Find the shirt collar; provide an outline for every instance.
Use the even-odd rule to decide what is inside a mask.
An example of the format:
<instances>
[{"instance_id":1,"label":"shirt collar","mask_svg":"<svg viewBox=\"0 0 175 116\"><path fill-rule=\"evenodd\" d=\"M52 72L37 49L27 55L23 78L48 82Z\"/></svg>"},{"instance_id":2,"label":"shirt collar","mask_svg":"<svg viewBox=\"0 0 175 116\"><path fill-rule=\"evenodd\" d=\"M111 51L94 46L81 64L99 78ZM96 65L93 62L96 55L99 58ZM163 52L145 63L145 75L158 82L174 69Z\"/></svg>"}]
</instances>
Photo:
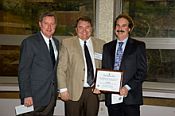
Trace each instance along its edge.
<instances>
[{"instance_id":1,"label":"shirt collar","mask_svg":"<svg viewBox=\"0 0 175 116\"><path fill-rule=\"evenodd\" d=\"M91 43L92 39L91 41L91 36L88 40L87 38L86 43L87 45ZM83 40L79 38L79 41L81 45L84 45L84 42L85 40Z\"/></svg>"},{"instance_id":2,"label":"shirt collar","mask_svg":"<svg viewBox=\"0 0 175 116\"><path fill-rule=\"evenodd\" d=\"M128 38L128 37L123 40L124 41L117 40L117 42L123 42L125 44L127 42Z\"/></svg>"},{"instance_id":3,"label":"shirt collar","mask_svg":"<svg viewBox=\"0 0 175 116\"><path fill-rule=\"evenodd\" d=\"M40 30L40 32L43 37L45 42L48 43L49 43L49 38L52 42L53 41L51 36L51 38L46 37Z\"/></svg>"}]
</instances>

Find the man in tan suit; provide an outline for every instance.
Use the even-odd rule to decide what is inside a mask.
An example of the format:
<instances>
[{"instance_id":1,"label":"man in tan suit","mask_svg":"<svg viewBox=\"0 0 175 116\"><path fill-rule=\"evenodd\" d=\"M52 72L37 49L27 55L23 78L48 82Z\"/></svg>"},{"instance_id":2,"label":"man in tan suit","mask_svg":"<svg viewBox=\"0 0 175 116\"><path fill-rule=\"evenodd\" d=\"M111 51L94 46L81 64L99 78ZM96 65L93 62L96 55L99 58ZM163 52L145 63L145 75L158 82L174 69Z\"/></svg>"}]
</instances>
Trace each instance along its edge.
<instances>
[{"instance_id":1,"label":"man in tan suit","mask_svg":"<svg viewBox=\"0 0 175 116\"><path fill-rule=\"evenodd\" d=\"M88 46L87 47L89 51L91 62L93 69L93 75L96 75L95 74L95 69L97 68L101 68L102 53L102 49L105 42L102 40L92 37L92 23L90 18L85 16L86 17L81 17L77 20L75 29L77 34L77 36L71 38L65 39L63 39L62 43L62 47L60 53L60 58L57 71L58 79L58 83L60 91L60 96L63 101L65 101L65 115L68 116L97 116L98 114L99 105L99 101L97 93L99 93L99 91L97 90L93 90L94 82L90 84L89 85L87 81L88 79L88 66L86 55L85 56L84 46ZM94 80L94 76L93 77Z\"/></svg>"}]
</instances>

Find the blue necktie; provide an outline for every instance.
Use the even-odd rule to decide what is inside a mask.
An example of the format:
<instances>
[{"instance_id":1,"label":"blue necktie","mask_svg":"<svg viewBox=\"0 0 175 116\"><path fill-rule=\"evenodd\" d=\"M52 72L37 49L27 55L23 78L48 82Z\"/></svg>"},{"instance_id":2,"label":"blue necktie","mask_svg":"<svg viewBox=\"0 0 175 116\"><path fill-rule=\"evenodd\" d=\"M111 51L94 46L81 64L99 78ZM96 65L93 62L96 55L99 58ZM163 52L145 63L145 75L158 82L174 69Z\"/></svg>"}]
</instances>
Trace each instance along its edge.
<instances>
[{"instance_id":1,"label":"blue necktie","mask_svg":"<svg viewBox=\"0 0 175 116\"><path fill-rule=\"evenodd\" d=\"M94 73L92 61L90 55L88 48L86 44L86 41L84 41L84 49L86 61L87 67L87 83L91 86L93 84L94 78Z\"/></svg>"},{"instance_id":2,"label":"blue necktie","mask_svg":"<svg viewBox=\"0 0 175 116\"><path fill-rule=\"evenodd\" d=\"M114 66L114 70L119 70L122 58L123 54L123 52L122 48L123 42L119 42L118 44L119 44L117 51L115 54L115 61Z\"/></svg>"}]
</instances>

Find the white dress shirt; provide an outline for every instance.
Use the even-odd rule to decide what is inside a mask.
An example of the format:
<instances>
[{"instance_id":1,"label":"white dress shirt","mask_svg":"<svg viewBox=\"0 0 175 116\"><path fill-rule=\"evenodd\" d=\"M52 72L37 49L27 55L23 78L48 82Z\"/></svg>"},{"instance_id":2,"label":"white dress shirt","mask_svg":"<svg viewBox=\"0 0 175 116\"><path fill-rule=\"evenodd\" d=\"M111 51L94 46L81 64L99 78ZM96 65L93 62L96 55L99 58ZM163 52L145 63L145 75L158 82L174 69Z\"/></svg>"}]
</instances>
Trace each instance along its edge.
<instances>
[{"instance_id":1,"label":"white dress shirt","mask_svg":"<svg viewBox=\"0 0 175 116\"><path fill-rule=\"evenodd\" d=\"M94 76L95 74L95 70L96 72L95 68L96 69L94 57L94 52L93 45L90 37L87 41L86 39L86 44L88 48L91 58L93 66L94 72ZM84 87L89 87L89 84L87 82L87 66L85 57L84 48L84 40L80 39L79 39L81 47L82 47L82 51L84 60L85 68L84 81Z\"/></svg>"},{"instance_id":2,"label":"white dress shirt","mask_svg":"<svg viewBox=\"0 0 175 116\"><path fill-rule=\"evenodd\" d=\"M49 44L49 39L51 40L54 51L55 59L56 62L58 55L58 51L57 51L55 43L52 37L50 38L47 38L41 31L41 35L42 35L47 46L49 51L50 51Z\"/></svg>"}]
</instances>

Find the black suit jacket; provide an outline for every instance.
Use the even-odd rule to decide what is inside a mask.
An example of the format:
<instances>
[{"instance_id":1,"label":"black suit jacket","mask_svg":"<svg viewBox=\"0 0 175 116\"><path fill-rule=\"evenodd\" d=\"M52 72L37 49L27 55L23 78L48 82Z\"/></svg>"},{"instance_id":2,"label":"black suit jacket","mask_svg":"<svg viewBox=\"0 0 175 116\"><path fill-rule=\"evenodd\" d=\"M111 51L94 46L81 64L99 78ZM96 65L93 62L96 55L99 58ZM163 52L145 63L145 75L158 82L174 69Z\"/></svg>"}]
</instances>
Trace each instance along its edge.
<instances>
[{"instance_id":1,"label":"black suit jacket","mask_svg":"<svg viewBox=\"0 0 175 116\"><path fill-rule=\"evenodd\" d=\"M146 76L147 68L146 51L145 47L145 43L131 38L128 38L125 48L120 67L120 70L124 71L123 77L122 86L127 85L128 85L132 88L131 89L128 93L128 96L124 98L124 103L129 105L134 104L143 104L142 91L142 83L144 80ZM103 50L102 68L107 69L113 70L114 67L115 53L116 48L117 40L114 40L104 45ZM105 102L107 106L111 104L111 94L106 94L105 97Z\"/></svg>"},{"instance_id":2,"label":"black suit jacket","mask_svg":"<svg viewBox=\"0 0 175 116\"><path fill-rule=\"evenodd\" d=\"M28 97L32 97L33 98L34 106L44 106L48 105L52 95L58 96L57 95L57 86L56 69L56 64L53 68L53 66L49 52L48 48L40 32L37 33L23 40L21 47L19 65L19 79L18 77L20 92L20 96L22 104L24 103L24 98ZM59 56L59 51L58 46L59 48L59 42L54 37L53 39L57 48L58 54Z\"/></svg>"}]
</instances>

